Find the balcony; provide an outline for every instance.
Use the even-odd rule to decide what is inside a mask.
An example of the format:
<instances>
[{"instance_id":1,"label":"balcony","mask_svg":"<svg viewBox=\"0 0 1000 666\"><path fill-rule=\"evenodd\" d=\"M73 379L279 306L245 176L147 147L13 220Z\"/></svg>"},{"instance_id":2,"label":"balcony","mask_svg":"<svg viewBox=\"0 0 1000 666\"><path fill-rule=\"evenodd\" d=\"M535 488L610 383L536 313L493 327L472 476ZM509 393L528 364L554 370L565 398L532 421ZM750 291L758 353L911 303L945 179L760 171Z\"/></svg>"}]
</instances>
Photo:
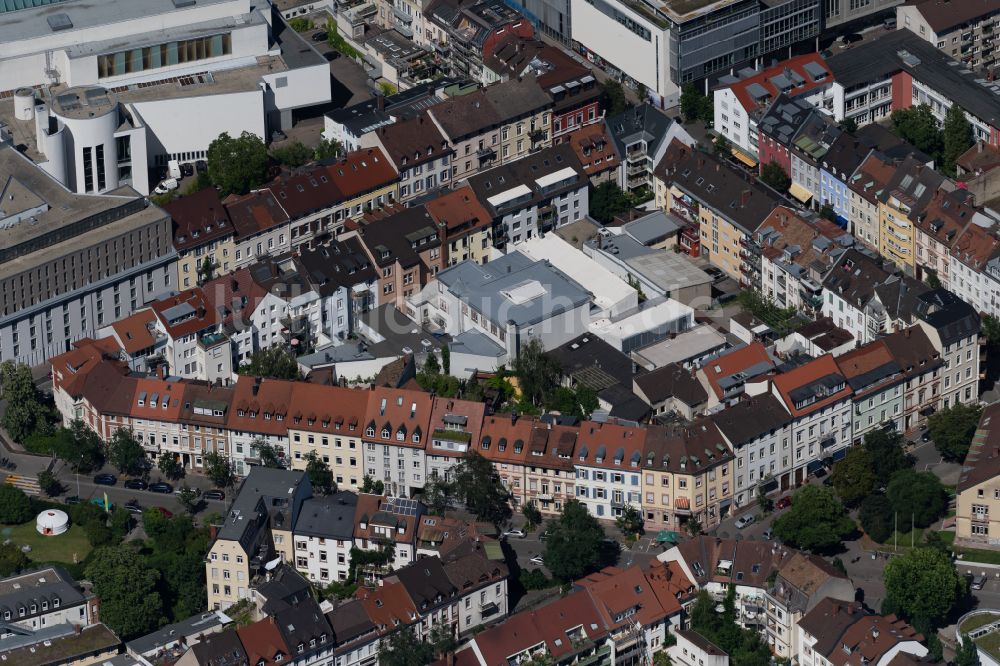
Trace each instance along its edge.
<instances>
[{"instance_id":1,"label":"balcony","mask_svg":"<svg viewBox=\"0 0 1000 666\"><path fill-rule=\"evenodd\" d=\"M293 315L279 319L279 322L283 328L283 332L293 335L297 335L302 333L308 329L308 318L304 315Z\"/></svg>"},{"instance_id":2,"label":"balcony","mask_svg":"<svg viewBox=\"0 0 1000 666\"><path fill-rule=\"evenodd\" d=\"M477 150L477 156L480 161L493 161L496 157L496 152L494 148L490 147L482 147Z\"/></svg>"},{"instance_id":3,"label":"balcony","mask_svg":"<svg viewBox=\"0 0 1000 666\"><path fill-rule=\"evenodd\" d=\"M626 170L627 173L630 177L634 175L641 174L645 175L647 172L647 165L645 161L639 163L629 163Z\"/></svg>"}]
</instances>

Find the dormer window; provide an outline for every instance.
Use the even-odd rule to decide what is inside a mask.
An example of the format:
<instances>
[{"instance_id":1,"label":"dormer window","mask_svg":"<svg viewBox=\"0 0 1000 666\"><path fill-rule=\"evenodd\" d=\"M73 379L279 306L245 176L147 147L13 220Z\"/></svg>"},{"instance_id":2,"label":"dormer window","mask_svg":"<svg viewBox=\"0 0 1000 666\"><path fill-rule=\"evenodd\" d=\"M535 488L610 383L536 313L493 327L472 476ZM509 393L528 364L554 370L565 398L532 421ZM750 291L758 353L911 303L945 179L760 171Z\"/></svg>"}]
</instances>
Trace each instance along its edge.
<instances>
[{"instance_id":1,"label":"dormer window","mask_svg":"<svg viewBox=\"0 0 1000 666\"><path fill-rule=\"evenodd\" d=\"M420 434L416 432L414 432L412 436L412 440L415 444L420 442Z\"/></svg>"},{"instance_id":2,"label":"dormer window","mask_svg":"<svg viewBox=\"0 0 1000 666\"><path fill-rule=\"evenodd\" d=\"M304 649L305 645L303 643L299 643L297 647L297 652L301 654L304 653Z\"/></svg>"},{"instance_id":3,"label":"dormer window","mask_svg":"<svg viewBox=\"0 0 1000 666\"><path fill-rule=\"evenodd\" d=\"M369 426L366 430L366 436L373 437L375 436L375 430L373 427Z\"/></svg>"},{"instance_id":4,"label":"dormer window","mask_svg":"<svg viewBox=\"0 0 1000 666\"><path fill-rule=\"evenodd\" d=\"M382 439L389 439L391 435L390 430L387 428L383 428L381 432L381 435Z\"/></svg>"},{"instance_id":5,"label":"dormer window","mask_svg":"<svg viewBox=\"0 0 1000 666\"><path fill-rule=\"evenodd\" d=\"M56 597L53 600L53 607L57 609L60 605L60 598Z\"/></svg>"}]
</instances>

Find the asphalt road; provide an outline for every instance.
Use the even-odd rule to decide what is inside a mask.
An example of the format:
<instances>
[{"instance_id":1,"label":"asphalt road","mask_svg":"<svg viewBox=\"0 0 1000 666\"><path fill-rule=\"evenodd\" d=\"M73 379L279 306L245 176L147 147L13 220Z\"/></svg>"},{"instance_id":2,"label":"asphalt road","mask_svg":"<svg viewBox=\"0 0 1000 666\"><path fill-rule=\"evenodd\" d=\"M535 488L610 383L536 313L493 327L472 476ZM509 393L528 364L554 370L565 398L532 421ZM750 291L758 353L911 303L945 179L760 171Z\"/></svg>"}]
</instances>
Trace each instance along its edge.
<instances>
[{"instance_id":1,"label":"asphalt road","mask_svg":"<svg viewBox=\"0 0 1000 666\"><path fill-rule=\"evenodd\" d=\"M62 502L68 496L78 495L84 503L95 497L103 498L106 493L110 501L118 505L134 500L143 508L158 506L166 508L174 513L186 511L174 494L155 493L148 491L128 489L123 487L123 479L119 477L117 484L113 486L98 485L93 482L93 475L76 475L69 472L57 475L64 488L64 493L52 500ZM227 493L226 501L202 500L201 514L212 512L226 513L231 494ZM207 479L192 476L177 482L170 482L176 491L186 482L190 487L205 490L213 487ZM150 482L159 481L159 477L151 477Z\"/></svg>"}]
</instances>

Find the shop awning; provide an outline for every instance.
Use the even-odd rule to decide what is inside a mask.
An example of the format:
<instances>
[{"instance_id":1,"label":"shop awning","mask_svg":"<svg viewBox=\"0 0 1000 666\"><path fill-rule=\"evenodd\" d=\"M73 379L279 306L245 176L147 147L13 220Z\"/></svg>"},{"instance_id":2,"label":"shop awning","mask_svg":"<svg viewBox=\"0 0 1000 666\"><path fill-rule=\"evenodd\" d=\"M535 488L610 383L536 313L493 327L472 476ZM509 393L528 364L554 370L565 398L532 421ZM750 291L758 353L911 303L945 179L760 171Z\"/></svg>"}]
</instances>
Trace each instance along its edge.
<instances>
[{"instance_id":1,"label":"shop awning","mask_svg":"<svg viewBox=\"0 0 1000 666\"><path fill-rule=\"evenodd\" d=\"M793 182L789 189L789 193L796 199L805 204L812 198L812 194L803 186Z\"/></svg>"},{"instance_id":2,"label":"shop awning","mask_svg":"<svg viewBox=\"0 0 1000 666\"><path fill-rule=\"evenodd\" d=\"M758 161L743 152L737 148L733 147L731 150L732 155L739 161L752 168L756 168L758 165Z\"/></svg>"},{"instance_id":3,"label":"shop awning","mask_svg":"<svg viewBox=\"0 0 1000 666\"><path fill-rule=\"evenodd\" d=\"M680 536L677 532L665 530L660 530L656 536L656 541L659 543L670 543L677 544L680 540Z\"/></svg>"}]
</instances>

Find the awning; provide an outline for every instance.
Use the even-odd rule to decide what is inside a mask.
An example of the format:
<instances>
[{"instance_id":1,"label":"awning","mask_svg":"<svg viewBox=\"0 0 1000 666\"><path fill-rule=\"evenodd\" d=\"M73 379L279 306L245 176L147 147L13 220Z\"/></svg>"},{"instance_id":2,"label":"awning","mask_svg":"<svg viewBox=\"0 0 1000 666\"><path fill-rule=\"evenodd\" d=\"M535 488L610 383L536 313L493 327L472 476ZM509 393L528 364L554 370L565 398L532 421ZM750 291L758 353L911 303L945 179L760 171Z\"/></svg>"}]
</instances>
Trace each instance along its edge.
<instances>
[{"instance_id":1,"label":"awning","mask_svg":"<svg viewBox=\"0 0 1000 666\"><path fill-rule=\"evenodd\" d=\"M737 148L733 147L731 150L732 155L739 161L752 168L756 168L758 164L757 160L754 159Z\"/></svg>"},{"instance_id":2,"label":"awning","mask_svg":"<svg viewBox=\"0 0 1000 666\"><path fill-rule=\"evenodd\" d=\"M789 189L789 193L796 199L805 204L812 198L812 194L803 186L793 182Z\"/></svg>"},{"instance_id":3,"label":"awning","mask_svg":"<svg viewBox=\"0 0 1000 666\"><path fill-rule=\"evenodd\" d=\"M844 448L839 450L835 452L832 457L835 462L840 460L846 457L848 450L847 446Z\"/></svg>"},{"instance_id":4,"label":"awning","mask_svg":"<svg viewBox=\"0 0 1000 666\"><path fill-rule=\"evenodd\" d=\"M808 463L806 467L807 474L813 474L824 466L822 460L813 460Z\"/></svg>"},{"instance_id":5,"label":"awning","mask_svg":"<svg viewBox=\"0 0 1000 666\"><path fill-rule=\"evenodd\" d=\"M936 410L933 406L929 406L919 411L920 416L928 417L933 414Z\"/></svg>"},{"instance_id":6,"label":"awning","mask_svg":"<svg viewBox=\"0 0 1000 666\"><path fill-rule=\"evenodd\" d=\"M668 543L666 542L677 544L680 540L680 535L674 531L662 530L656 534L656 541L659 543Z\"/></svg>"},{"instance_id":7,"label":"awning","mask_svg":"<svg viewBox=\"0 0 1000 666\"><path fill-rule=\"evenodd\" d=\"M683 497L676 497L675 500L675 508L680 509L690 509L690 502L689 498Z\"/></svg>"}]
</instances>

